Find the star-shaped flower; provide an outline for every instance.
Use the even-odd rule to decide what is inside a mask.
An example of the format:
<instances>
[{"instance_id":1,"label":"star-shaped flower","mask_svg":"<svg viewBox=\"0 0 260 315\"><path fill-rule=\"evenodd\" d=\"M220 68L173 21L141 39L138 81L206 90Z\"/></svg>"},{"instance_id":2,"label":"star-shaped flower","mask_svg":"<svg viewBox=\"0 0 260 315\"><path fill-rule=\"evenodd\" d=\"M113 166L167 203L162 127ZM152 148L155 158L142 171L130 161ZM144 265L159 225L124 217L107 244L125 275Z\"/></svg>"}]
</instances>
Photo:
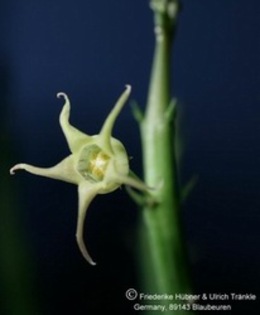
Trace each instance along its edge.
<instances>
[{"instance_id":1,"label":"star-shaped flower","mask_svg":"<svg viewBox=\"0 0 260 315\"><path fill-rule=\"evenodd\" d=\"M30 173L63 181L78 185L78 216L76 234L76 239L80 250L85 258L91 265L95 265L86 248L83 238L83 232L85 216L90 203L97 194L104 194L112 192L124 184L140 190L146 190L147 186L139 180L129 175L129 159L123 144L118 140L112 137L112 131L115 121L128 98L131 91L131 86L127 85L125 90L106 119L101 129L99 134L91 136L80 131L71 125L69 121L70 111L70 102L68 96L64 93L58 93L57 97L64 97L65 103L59 117L60 124L68 144L71 154L55 166L48 168L42 168L23 163L13 166L10 170L10 174L14 174L15 171L23 169Z\"/></svg>"}]
</instances>

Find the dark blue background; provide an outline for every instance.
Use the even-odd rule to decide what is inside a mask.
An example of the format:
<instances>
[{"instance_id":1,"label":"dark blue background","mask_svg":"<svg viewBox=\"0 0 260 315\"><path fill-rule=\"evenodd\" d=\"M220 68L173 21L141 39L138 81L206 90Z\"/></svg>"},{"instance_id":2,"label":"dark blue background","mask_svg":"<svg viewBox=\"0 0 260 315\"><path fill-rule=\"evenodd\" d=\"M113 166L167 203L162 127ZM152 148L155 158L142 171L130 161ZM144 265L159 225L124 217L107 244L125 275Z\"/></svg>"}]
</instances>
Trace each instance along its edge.
<instances>
[{"instance_id":1,"label":"dark blue background","mask_svg":"<svg viewBox=\"0 0 260 315\"><path fill-rule=\"evenodd\" d=\"M172 90L182 107L185 147L182 168L184 181L194 174L199 175L199 182L183 208L183 214L195 289L201 292L259 292L260 273L259 269L260 179L260 68L260 6L259 1L229 0L183 0L183 9L180 15L178 30L174 47L172 71L173 77ZM1 147L9 147L9 160L6 164L7 169L14 163L22 161L41 166L52 166L69 153L65 140L58 124L58 116L63 103L54 96L60 91L68 93L72 102L71 122L89 135L97 133L106 116L127 82L133 86L132 97L144 108L154 45L152 25L152 14L148 7L148 1L59 1L7 0L0 3L1 50L0 67L2 104L0 109L3 134ZM86 240L91 253L98 264L95 268L88 266L79 253L74 238L77 213L77 188L64 183L20 173L11 179L16 188L16 214L24 231L31 262L31 285L37 314L60 314L68 310L77 315L112 310L116 313L133 314L132 306L123 295L128 287L138 287L135 230L138 212L135 206L123 190L97 198L91 206L86 222ZM126 146L129 154L135 158L131 162L132 169L141 175L141 157L138 127L131 114L130 107L126 107L117 122L114 133ZM240 303L233 314L250 310L250 314L258 314L254 304Z\"/></svg>"}]
</instances>

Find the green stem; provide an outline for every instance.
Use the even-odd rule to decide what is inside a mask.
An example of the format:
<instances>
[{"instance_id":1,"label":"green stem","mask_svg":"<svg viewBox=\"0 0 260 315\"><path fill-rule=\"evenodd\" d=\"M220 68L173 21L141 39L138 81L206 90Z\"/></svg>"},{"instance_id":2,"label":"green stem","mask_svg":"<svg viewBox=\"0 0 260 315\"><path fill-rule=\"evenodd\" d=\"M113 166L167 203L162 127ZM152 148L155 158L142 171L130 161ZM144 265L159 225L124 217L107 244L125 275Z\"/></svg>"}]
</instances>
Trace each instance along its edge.
<instances>
[{"instance_id":1,"label":"green stem","mask_svg":"<svg viewBox=\"0 0 260 315\"><path fill-rule=\"evenodd\" d=\"M180 214L180 203L174 145L174 140L173 107L170 96L170 60L174 26L176 21L178 5L178 0L151 0L151 6L154 12L155 20L155 33L156 43L146 111L141 124L141 133L143 153L144 176L147 185L156 188L150 192L155 202L147 204L142 210L142 242L143 246L141 251L144 277L146 285L145 289L157 293L166 293L170 294L190 292L190 286L186 260L185 247L183 241ZM178 311L179 315L186 314L186 311ZM174 313L170 310L169 315Z\"/></svg>"}]
</instances>

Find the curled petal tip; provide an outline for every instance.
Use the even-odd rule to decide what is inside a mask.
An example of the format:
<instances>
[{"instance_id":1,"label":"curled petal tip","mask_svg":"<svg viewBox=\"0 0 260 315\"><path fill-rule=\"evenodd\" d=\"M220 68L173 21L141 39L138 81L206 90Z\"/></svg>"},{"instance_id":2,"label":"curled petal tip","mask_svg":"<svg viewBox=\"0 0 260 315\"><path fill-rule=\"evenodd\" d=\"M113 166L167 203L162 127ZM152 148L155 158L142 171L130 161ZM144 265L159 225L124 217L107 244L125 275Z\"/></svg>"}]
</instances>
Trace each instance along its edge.
<instances>
[{"instance_id":1,"label":"curled petal tip","mask_svg":"<svg viewBox=\"0 0 260 315\"><path fill-rule=\"evenodd\" d=\"M68 99L68 97L66 93L62 92L58 92L56 96L58 97L56 98L60 98L63 97L64 99Z\"/></svg>"},{"instance_id":2,"label":"curled petal tip","mask_svg":"<svg viewBox=\"0 0 260 315\"><path fill-rule=\"evenodd\" d=\"M78 245L81 252L83 256L90 265L95 266L96 264L97 263L93 261L86 248L83 240L81 235L78 235L76 236Z\"/></svg>"},{"instance_id":3,"label":"curled petal tip","mask_svg":"<svg viewBox=\"0 0 260 315\"><path fill-rule=\"evenodd\" d=\"M128 92L130 93L132 88L131 85L127 84L125 86L126 90L130 91Z\"/></svg>"},{"instance_id":4,"label":"curled petal tip","mask_svg":"<svg viewBox=\"0 0 260 315\"><path fill-rule=\"evenodd\" d=\"M11 171L9 171L11 175L15 175L15 171L23 168L22 165L23 164L18 164L14 166L9 170Z\"/></svg>"},{"instance_id":5,"label":"curled petal tip","mask_svg":"<svg viewBox=\"0 0 260 315\"><path fill-rule=\"evenodd\" d=\"M92 261L89 261L89 262L92 266L96 266L97 265L96 262Z\"/></svg>"}]
</instances>

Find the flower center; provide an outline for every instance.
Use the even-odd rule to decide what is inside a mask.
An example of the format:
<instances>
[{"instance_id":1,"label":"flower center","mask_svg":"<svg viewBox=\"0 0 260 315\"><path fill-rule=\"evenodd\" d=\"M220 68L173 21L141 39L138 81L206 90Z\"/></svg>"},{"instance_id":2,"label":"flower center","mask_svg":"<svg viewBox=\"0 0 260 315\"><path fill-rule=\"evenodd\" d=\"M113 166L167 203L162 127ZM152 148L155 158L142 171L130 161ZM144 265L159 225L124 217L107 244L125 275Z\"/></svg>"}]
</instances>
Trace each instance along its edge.
<instances>
[{"instance_id":1,"label":"flower center","mask_svg":"<svg viewBox=\"0 0 260 315\"><path fill-rule=\"evenodd\" d=\"M91 146L86 146L82 151L78 162L77 169L84 178L89 181L94 182L98 182L102 181L105 175L105 172L109 163L110 158L107 154L103 152L101 148L96 145L89 145Z\"/></svg>"}]
</instances>

